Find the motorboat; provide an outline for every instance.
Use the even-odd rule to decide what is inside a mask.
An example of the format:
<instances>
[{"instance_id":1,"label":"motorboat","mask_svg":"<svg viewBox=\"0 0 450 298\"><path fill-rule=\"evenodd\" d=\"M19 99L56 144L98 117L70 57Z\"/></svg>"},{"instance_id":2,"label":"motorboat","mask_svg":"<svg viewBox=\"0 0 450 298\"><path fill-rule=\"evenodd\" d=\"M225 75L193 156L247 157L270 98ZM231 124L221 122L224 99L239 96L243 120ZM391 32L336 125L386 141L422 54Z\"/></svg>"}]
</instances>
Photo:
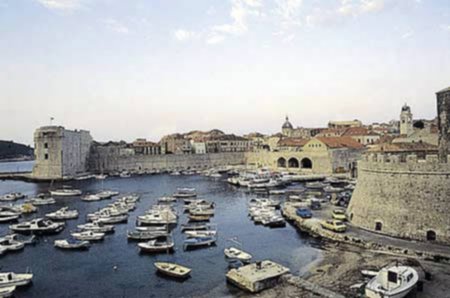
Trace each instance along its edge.
<instances>
[{"instance_id":1,"label":"motorboat","mask_svg":"<svg viewBox=\"0 0 450 298\"><path fill-rule=\"evenodd\" d=\"M104 174L98 174L100 175L95 175L95 179L99 180L103 180L107 178L108 176Z\"/></svg>"},{"instance_id":2,"label":"motorboat","mask_svg":"<svg viewBox=\"0 0 450 298\"><path fill-rule=\"evenodd\" d=\"M83 176L78 176L74 178L75 180L82 181L91 179L95 178L95 175L81 175Z\"/></svg>"},{"instance_id":3,"label":"motorboat","mask_svg":"<svg viewBox=\"0 0 450 298\"><path fill-rule=\"evenodd\" d=\"M33 198L25 200L26 203L29 203L35 206L47 205L54 204L56 203L55 199L51 197L35 197L37 198Z\"/></svg>"},{"instance_id":4,"label":"motorboat","mask_svg":"<svg viewBox=\"0 0 450 298\"><path fill-rule=\"evenodd\" d=\"M109 233L114 232L115 228L114 225L110 225L102 223L102 222L95 221L93 222L80 225L77 225L77 228L83 231L89 231L101 233Z\"/></svg>"},{"instance_id":5,"label":"motorboat","mask_svg":"<svg viewBox=\"0 0 450 298\"><path fill-rule=\"evenodd\" d=\"M365 295L369 298L404 298L415 286L419 279L417 271L411 267L407 266L397 266L393 266L384 268L373 278L365 285Z\"/></svg>"},{"instance_id":6,"label":"motorboat","mask_svg":"<svg viewBox=\"0 0 450 298\"><path fill-rule=\"evenodd\" d=\"M144 242L138 243L138 245L139 249L143 252L148 252L152 253L165 252L173 250L174 246L174 243L172 238L170 237L166 237L166 239L162 240L157 239L148 241L149 242Z\"/></svg>"},{"instance_id":7,"label":"motorboat","mask_svg":"<svg viewBox=\"0 0 450 298\"><path fill-rule=\"evenodd\" d=\"M196 197L197 195L195 188L178 188L176 193L173 194L173 197L178 198L189 198Z\"/></svg>"},{"instance_id":8,"label":"motorboat","mask_svg":"<svg viewBox=\"0 0 450 298\"><path fill-rule=\"evenodd\" d=\"M192 209L189 209L189 213L192 215L205 216L214 216L214 209L208 208L196 208Z\"/></svg>"},{"instance_id":9,"label":"motorboat","mask_svg":"<svg viewBox=\"0 0 450 298\"><path fill-rule=\"evenodd\" d=\"M12 297L16 288L15 286L6 286L8 287L4 287L0 288L0 297L6 298L7 297Z\"/></svg>"},{"instance_id":10,"label":"motorboat","mask_svg":"<svg viewBox=\"0 0 450 298\"><path fill-rule=\"evenodd\" d=\"M18 286L23 286L28 284L32 281L33 275L32 273L27 273L19 274L11 272L3 272L1 273L0 274L0 289L7 287Z\"/></svg>"},{"instance_id":11,"label":"motorboat","mask_svg":"<svg viewBox=\"0 0 450 298\"><path fill-rule=\"evenodd\" d=\"M170 234L166 231L141 231L138 230L134 231L128 231L127 234L127 238L131 240L149 240L158 238L162 237L166 237Z\"/></svg>"},{"instance_id":12,"label":"motorboat","mask_svg":"<svg viewBox=\"0 0 450 298\"><path fill-rule=\"evenodd\" d=\"M208 230L212 229L212 225L208 223L187 223L189 224L185 224L181 225L181 231L189 231L204 230Z\"/></svg>"},{"instance_id":13,"label":"motorboat","mask_svg":"<svg viewBox=\"0 0 450 298\"><path fill-rule=\"evenodd\" d=\"M189 230L184 232L186 236L190 238L203 237L209 237L218 235L216 230Z\"/></svg>"},{"instance_id":14,"label":"motorboat","mask_svg":"<svg viewBox=\"0 0 450 298\"><path fill-rule=\"evenodd\" d=\"M274 215L276 216L272 216L264 217L262 218L261 222L264 226L275 227L282 227L287 226L283 217L278 215Z\"/></svg>"},{"instance_id":15,"label":"motorboat","mask_svg":"<svg viewBox=\"0 0 450 298\"><path fill-rule=\"evenodd\" d=\"M174 197L166 197L168 196L164 197L158 198L158 202L161 203L171 203L176 201L177 199Z\"/></svg>"},{"instance_id":16,"label":"motorboat","mask_svg":"<svg viewBox=\"0 0 450 298\"><path fill-rule=\"evenodd\" d=\"M165 231L169 230L169 229L167 225L164 225L160 226L137 226L136 229L138 231Z\"/></svg>"},{"instance_id":17,"label":"motorboat","mask_svg":"<svg viewBox=\"0 0 450 298\"><path fill-rule=\"evenodd\" d=\"M112 196L116 196L120 193L117 191L108 190L104 190L96 194L100 199L108 199L114 197Z\"/></svg>"},{"instance_id":18,"label":"motorboat","mask_svg":"<svg viewBox=\"0 0 450 298\"><path fill-rule=\"evenodd\" d=\"M251 199L249 205L250 207L254 206L258 207L258 206L262 207L265 206L270 207L274 207L278 208L280 206L280 202L281 201L272 199L264 198L253 198L255 199Z\"/></svg>"},{"instance_id":19,"label":"motorboat","mask_svg":"<svg viewBox=\"0 0 450 298\"><path fill-rule=\"evenodd\" d=\"M155 262L154 265L157 269L160 272L171 277L180 278L185 278L189 276L191 272L191 269L174 263L162 262Z\"/></svg>"},{"instance_id":20,"label":"motorboat","mask_svg":"<svg viewBox=\"0 0 450 298\"><path fill-rule=\"evenodd\" d=\"M153 210L153 211L142 216L138 216L137 219L139 225L144 224L154 225L154 224L158 225L167 224L176 224L177 222L177 216L172 211L168 210Z\"/></svg>"},{"instance_id":21,"label":"motorboat","mask_svg":"<svg viewBox=\"0 0 450 298\"><path fill-rule=\"evenodd\" d=\"M17 221L20 216L21 215L5 215L3 216L4 215L0 216L0 223L15 221Z\"/></svg>"},{"instance_id":22,"label":"motorboat","mask_svg":"<svg viewBox=\"0 0 450 298\"><path fill-rule=\"evenodd\" d=\"M15 234L11 234L13 235L7 235L3 237L0 238L0 250L1 252L12 251L17 251L23 249L25 245L25 243L18 240Z\"/></svg>"},{"instance_id":23,"label":"motorboat","mask_svg":"<svg viewBox=\"0 0 450 298\"><path fill-rule=\"evenodd\" d=\"M12 231L22 233L57 233L63 230L65 226L65 222L54 222L50 220L42 218L38 218L30 221L18 223L19 224L10 225L9 227Z\"/></svg>"},{"instance_id":24,"label":"motorboat","mask_svg":"<svg viewBox=\"0 0 450 298\"><path fill-rule=\"evenodd\" d=\"M194 222L209 221L211 216L209 215L196 215L190 214L188 215L189 221Z\"/></svg>"},{"instance_id":25,"label":"motorboat","mask_svg":"<svg viewBox=\"0 0 450 298\"><path fill-rule=\"evenodd\" d=\"M77 232L71 233L71 236L76 239L78 240L87 241L95 241L104 239L105 233L89 231L83 231L81 232Z\"/></svg>"},{"instance_id":26,"label":"motorboat","mask_svg":"<svg viewBox=\"0 0 450 298\"><path fill-rule=\"evenodd\" d=\"M13 193L9 193L2 196L0 196L0 201L14 201L20 199L25 198L25 195L19 192L15 192Z\"/></svg>"},{"instance_id":27,"label":"motorboat","mask_svg":"<svg viewBox=\"0 0 450 298\"><path fill-rule=\"evenodd\" d=\"M86 240L80 240L72 238L68 238L70 239L56 240L54 242L54 246L58 248L65 249L88 249L90 246L90 242Z\"/></svg>"},{"instance_id":28,"label":"motorboat","mask_svg":"<svg viewBox=\"0 0 450 298\"><path fill-rule=\"evenodd\" d=\"M86 216L88 220L93 221L97 220L101 218L107 217L124 216L128 217L128 210L119 209L119 208L110 207L108 208L104 208L96 212L87 214L87 216Z\"/></svg>"},{"instance_id":29,"label":"motorboat","mask_svg":"<svg viewBox=\"0 0 450 298\"><path fill-rule=\"evenodd\" d=\"M244 262L248 262L252 259L252 255L241 250L237 248L233 247L228 247L230 248L225 248L224 251L225 256L230 259L236 259Z\"/></svg>"},{"instance_id":30,"label":"motorboat","mask_svg":"<svg viewBox=\"0 0 450 298\"><path fill-rule=\"evenodd\" d=\"M206 246L210 246L216 242L216 237L197 237L195 238L191 238L185 239L183 247L184 250L186 250L190 248Z\"/></svg>"},{"instance_id":31,"label":"motorboat","mask_svg":"<svg viewBox=\"0 0 450 298\"><path fill-rule=\"evenodd\" d=\"M119 176L121 178L130 178L131 176L131 174L129 172L125 171L124 171L120 173Z\"/></svg>"},{"instance_id":32,"label":"motorboat","mask_svg":"<svg viewBox=\"0 0 450 298\"><path fill-rule=\"evenodd\" d=\"M335 187L331 186L328 185L323 188L324 191L328 193L336 193L344 191L344 188Z\"/></svg>"},{"instance_id":33,"label":"motorboat","mask_svg":"<svg viewBox=\"0 0 450 298\"><path fill-rule=\"evenodd\" d=\"M323 189L326 185L327 187L327 185L321 182L309 182L305 184L308 189Z\"/></svg>"},{"instance_id":34,"label":"motorboat","mask_svg":"<svg viewBox=\"0 0 450 298\"><path fill-rule=\"evenodd\" d=\"M66 188L61 188L63 189L50 190L50 194L53 196L65 197L78 196L82 194L82 191L78 189Z\"/></svg>"},{"instance_id":35,"label":"motorboat","mask_svg":"<svg viewBox=\"0 0 450 298\"><path fill-rule=\"evenodd\" d=\"M47 217L53 220L63 220L74 219L78 218L78 211L76 210L69 210L68 207L64 207L54 212L46 214L46 218Z\"/></svg>"},{"instance_id":36,"label":"motorboat","mask_svg":"<svg viewBox=\"0 0 450 298\"><path fill-rule=\"evenodd\" d=\"M96 221L103 224L114 224L127 222L128 218L128 214L123 214L125 215L107 216L103 216L99 217L93 221Z\"/></svg>"},{"instance_id":37,"label":"motorboat","mask_svg":"<svg viewBox=\"0 0 450 298\"><path fill-rule=\"evenodd\" d=\"M100 196L99 196L96 194L90 194L83 196L81 199L81 200L89 202L92 201L99 201L101 200Z\"/></svg>"}]
</instances>

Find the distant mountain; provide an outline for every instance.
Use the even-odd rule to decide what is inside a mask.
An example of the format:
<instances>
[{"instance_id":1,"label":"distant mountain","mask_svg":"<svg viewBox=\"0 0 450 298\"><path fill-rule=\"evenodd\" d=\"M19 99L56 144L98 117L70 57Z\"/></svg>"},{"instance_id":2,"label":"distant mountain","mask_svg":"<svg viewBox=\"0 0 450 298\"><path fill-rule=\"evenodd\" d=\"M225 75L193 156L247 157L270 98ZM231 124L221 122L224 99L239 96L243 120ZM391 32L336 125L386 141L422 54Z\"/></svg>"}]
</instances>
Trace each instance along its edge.
<instances>
[{"instance_id":1,"label":"distant mountain","mask_svg":"<svg viewBox=\"0 0 450 298\"><path fill-rule=\"evenodd\" d=\"M0 160L7 160L11 159L16 160L14 159L21 160L21 159L26 160L33 159L34 155L34 149L29 146L17 143L15 143L11 141L1 141L0 139Z\"/></svg>"}]
</instances>

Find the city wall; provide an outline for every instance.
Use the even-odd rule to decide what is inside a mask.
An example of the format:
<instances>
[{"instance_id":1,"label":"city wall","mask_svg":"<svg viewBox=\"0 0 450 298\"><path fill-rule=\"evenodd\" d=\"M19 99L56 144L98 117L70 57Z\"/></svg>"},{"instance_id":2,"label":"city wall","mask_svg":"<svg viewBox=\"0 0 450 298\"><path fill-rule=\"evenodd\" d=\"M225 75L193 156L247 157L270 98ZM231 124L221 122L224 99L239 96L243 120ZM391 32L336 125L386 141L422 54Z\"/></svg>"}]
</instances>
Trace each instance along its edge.
<instances>
[{"instance_id":1,"label":"city wall","mask_svg":"<svg viewBox=\"0 0 450 298\"><path fill-rule=\"evenodd\" d=\"M418 160L416 155L408 155L404 161L397 156L389 156L382 154L370 154L358 163L358 182L354 192L347 212L352 223L363 228L392 236L425 241L436 239L437 242L450 244L450 164L438 162L438 155L427 155L425 160Z\"/></svg>"}]
</instances>

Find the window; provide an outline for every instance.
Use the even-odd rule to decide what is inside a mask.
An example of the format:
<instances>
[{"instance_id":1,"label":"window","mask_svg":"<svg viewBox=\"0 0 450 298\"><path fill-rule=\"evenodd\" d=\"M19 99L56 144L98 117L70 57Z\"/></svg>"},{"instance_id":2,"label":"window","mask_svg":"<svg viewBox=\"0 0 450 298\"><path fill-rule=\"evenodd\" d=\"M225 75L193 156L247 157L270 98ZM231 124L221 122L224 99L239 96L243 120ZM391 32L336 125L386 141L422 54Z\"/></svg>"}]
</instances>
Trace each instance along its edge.
<instances>
[{"instance_id":1,"label":"window","mask_svg":"<svg viewBox=\"0 0 450 298\"><path fill-rule=\"evenodd\" d=\"M45 154L44 157L45 160L48 160L48 154Z\"/></svg>"},{"instance_id":2,"label":"window","mask_svg":"<svg viewBox=\"0 0 450 298\"><path fill-rule=\"evenodd\" d=\"M382 223L380 222L376 222L375 225L375 231L381 231L382 229Z\"/></svg>"},{"instance_id":3,"label":"window","mask_svg":"<svg viewBox=\"0 0 450 298\"><path fill-rule=\"evenodd\" d=\"M47 150L48 146L48 143L46 143L48 142L44 143L44 148L46 148Z\"/></svg>"},{"instance_id":4,"label":"window","mask_svg":"<svg viewBox=\"0 0 450 298\"><path fill-rule=\"evenodd\" d=\"M436 232L432 230L428 230L430 231L427 231L426 237L428 241L435 241L436 239Z\"/></svg>"}]
</instances>

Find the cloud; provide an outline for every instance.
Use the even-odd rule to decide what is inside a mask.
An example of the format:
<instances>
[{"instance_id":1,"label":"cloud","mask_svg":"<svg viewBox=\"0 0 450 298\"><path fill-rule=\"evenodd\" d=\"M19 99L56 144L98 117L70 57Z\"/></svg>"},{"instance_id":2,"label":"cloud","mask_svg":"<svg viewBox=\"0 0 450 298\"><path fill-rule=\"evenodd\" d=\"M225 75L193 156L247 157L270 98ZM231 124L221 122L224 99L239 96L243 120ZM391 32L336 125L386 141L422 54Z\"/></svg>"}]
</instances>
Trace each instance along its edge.
<instances>
[{"instance_id":1,"label":"cloud","mask_svg":"<svg viewBox=\"0 0 450 298\"><path fill-rule=\"evenodd\" d=\"M403 39L407 39L413 36L414 34L414 32L413 31L409 31L405 33L400 37Z\"/></svg>"},{"instance_id":2,"label":"cloud","mask_svg":"<svg viewBox=\"0 0 450 298\"><path fill-rule=\"evenodd\" d=\"M34 0L36 1L40 4L49 9L54 10L73 10L77 9L81 7L81 0Z\"/></svg>"},{"instance_id":3,"label":"cloud","mask_svg":"<svg viewBox=\"0 0 450 298\"><path fill-rule=\"evenodd\" d=\"M212 45L218 44L223 42L225 38L223 35L220 35L214 34L210 36L209 36L206 41L207 44Z\"/></svg>"},{"instance_id":4,"label":"cloud","mask_svg":"<svg viewBox=\"0 0 450 298\"><path fill-rule=\"evenodd\" d=\"M282 23L282 27L287 27L300 25L301 23L298 14L302 5L303 1L304 0L276 0L275 3L276 3L276 7L275 12L277 15L281 17Z\"/></svg>"},{"instance_id":5,"label":"cloud","mask_svg":"<svg viewBox=\"0 0 450 298\"><path fill-rule=\"evenodd\" d=\"M122 34L126 34L130 33L130 32L129 28L122 23L115 19L107 19L103 20L103 22L109 29L117 33Z\"/></svg>"},{"instance_id":6,"label":"cloud","mask_svg":"<svg viewBox=\"0 0 450 298\"><path fill-rule=\"evenodd\" d=\"M173 32L175 39L182 42L190 40L198 35L198 34L192 31L188 31L183 29L178 29Z\"/></svg>"}]
</instances>

